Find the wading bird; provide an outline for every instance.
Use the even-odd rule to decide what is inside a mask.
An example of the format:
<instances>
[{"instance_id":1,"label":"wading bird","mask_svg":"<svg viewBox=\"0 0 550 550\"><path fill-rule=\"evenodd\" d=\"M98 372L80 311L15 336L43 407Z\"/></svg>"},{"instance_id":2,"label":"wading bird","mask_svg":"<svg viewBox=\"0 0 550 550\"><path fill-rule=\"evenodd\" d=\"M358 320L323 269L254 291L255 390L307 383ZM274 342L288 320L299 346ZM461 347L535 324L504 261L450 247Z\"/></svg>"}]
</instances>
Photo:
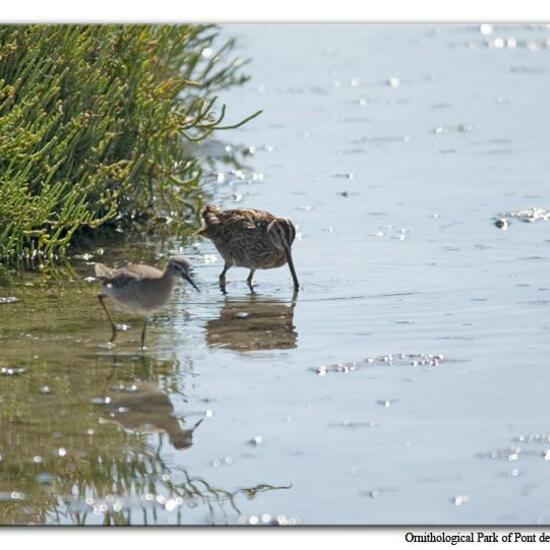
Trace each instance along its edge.
<instances>
[{"instance_id":1,"label":"wading bird","mask_svg":"<svg viewBox=\"0 0 550 550\"><path fill-rule=\"evenodd\" d=\"M258 269L269 269L279 267L288 263L293 280L295 293L299 290L299 284L294 267L291 252L291 247L295 238L296 232L295 226L290 219L277 217L268 212L254 209L241 208L237 209L223 210L214 206L206 206L202 212L203 225L197 233L211 240L224 260L224 267L219 277L220 287L225 293L226 275L229 268L233 266L249 268L250 272L246 282L252 291L254 272Z\"/></svg>"},{"instance_id":2,"label":"wading bird","mask_svg":"<svg viewBox=\"0 0 550 550\"><path fill-rule=\"evenodd\" d=\"M104 299L108 296L122 310L132 314L144 316L144 323L141 335L141 348L144 348L145 335L148 319L150 315L165 305L170 297L176 279L179 275L188 282L199 292L198 288L190 277L190 265L184 257L177 256L171 258L164 271L145 264L130 264L125 267L116 269L110 268L100 263L95 263L95 274L102 284L102 291L98 296L99 301L106 314L111 325L112 335L110 342L114 342L117 334L117 330L110 313L105 304Z\"/></svg>"}]
</instances>

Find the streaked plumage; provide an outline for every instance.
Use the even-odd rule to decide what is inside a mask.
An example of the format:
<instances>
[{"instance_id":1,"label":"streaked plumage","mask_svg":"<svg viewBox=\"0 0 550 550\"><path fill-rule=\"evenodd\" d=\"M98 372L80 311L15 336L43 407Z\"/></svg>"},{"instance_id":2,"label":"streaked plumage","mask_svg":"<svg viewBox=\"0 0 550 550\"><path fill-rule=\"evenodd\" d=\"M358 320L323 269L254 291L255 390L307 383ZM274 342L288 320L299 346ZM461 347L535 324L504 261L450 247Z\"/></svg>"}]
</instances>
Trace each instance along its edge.
<instances>
[{"instance_id":1,"label":"streaked plumage","mask_svg":"<svg viewBox=\"0 0 550 550\"><path fill-rule=\"evenodd\" d=\"M145 264L129 264L125 267L116 269L108 267L100 263L95 264L95 275L102 283L102 292L97 296L110 321L112 330L111 343L116 339L116 327L104 302L105 297L111 298L118 307L126 312L143 316L145 319L142 333L141 344L143 349L147 317L164 306L168 302L177 276L180 276L186 280L198 291L197 287L189 275L190 267L186 259L181 256L172 257L164 271Z\"/></svg>"},{"instance_id":2,"label":"streaked plumage","mask_svg":"<svg viewBox=\"0 0 550 550\"><path fill-rule=\"evenodd\" d=\"M295 292L299 290L299 285L292 259L291 250L296 234L295 226L290 219L277 217L268 212L255 209L244 208L223 210L214 206L206 206L202 212L203 224L197 233L211 240L224 260L224 268L220 276L220 287L225 290L225 275L228 269L233 266L249 268L250 272L247 282L251 290L254 272L258 269L268 269L280 267L288 263L293 280Z\"/></svg>"}]
</instances>

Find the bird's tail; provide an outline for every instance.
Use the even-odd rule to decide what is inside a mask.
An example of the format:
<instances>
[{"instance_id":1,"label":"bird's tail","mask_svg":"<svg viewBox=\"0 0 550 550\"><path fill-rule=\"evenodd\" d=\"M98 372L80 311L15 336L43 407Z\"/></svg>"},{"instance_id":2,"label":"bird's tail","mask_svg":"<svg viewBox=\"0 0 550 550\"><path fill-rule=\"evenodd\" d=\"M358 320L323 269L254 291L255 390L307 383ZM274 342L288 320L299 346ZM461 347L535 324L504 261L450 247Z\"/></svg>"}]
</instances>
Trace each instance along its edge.
<instances>
[{"instance_id":1,"label":"bird's tail","mask_svg":"<svg viewBox=\"0 0 550 550\"><path fill-rule=\"evenodd\" d=\"M267 232L272 243L277 249L289 251L296 237L296 229L292 221L288 218L277 218L268 225Z\"/></svg>"},{"instance_id":2,"label":"bird's tail","mask_svg":"<svg viewBox=\"0 0 550 550\"><path fill-rule=\"evenodd\" d=\"M198 235L207 236L209 229L216 225L220 224L219 214L223 211L219 208L211 205L206 205L201 212L202 221L202 225L196 233Z\"/></svg>"}]
</instances>

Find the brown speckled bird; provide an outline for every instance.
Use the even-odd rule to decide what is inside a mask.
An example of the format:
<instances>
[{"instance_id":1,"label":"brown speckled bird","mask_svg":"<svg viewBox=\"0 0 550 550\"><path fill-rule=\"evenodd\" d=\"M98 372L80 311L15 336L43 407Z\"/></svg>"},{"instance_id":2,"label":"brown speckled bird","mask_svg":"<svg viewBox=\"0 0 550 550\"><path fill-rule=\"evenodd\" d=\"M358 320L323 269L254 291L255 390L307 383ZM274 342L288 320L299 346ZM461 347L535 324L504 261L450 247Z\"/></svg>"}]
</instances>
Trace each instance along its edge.
<instances>
[{"instance_id":1,"label":"brown speckled bird","mask_svg":"<svg viewBox=\"0 0 550 550\"><path fill-rule=\"evenodd\" d=\"M243 208L224 210L214 206L206 206L202 212L203 224L197 233L211 240L224 260L224 268L219 277L221 290L225 292L226 274L229 268L233 266L249 268L250 272L247 281L249 288L253 291L253 280L254 272L258 269L268 269L280 267L288 263L293 280L295 293L299 290L299 284L294 267L291 252L291 247L296 235L296 228L290 219L277 217L268 212L255 209Z\"/></svg>"},{"instance_id":2,"label":"brown speckled bird","mask_svg":"<svg viewBox=\"0 0 550 550\"><path fill-rule=\"evenodd\" d=\"M164 306L169 299L175 282L176 277L180 276L187 281L198 291L200 291L190 277L190 266L186 259L181 256L171 258L164 272L152 266L141 264L130 264L125 267L116 269L110 268L100 263L95 264L95 275L102 283L102 293L98 294L98 299L108 318L111 325L112 335L110 342L114 342L117 334L117 330L111 315L104 302L105 296L111 298L118 307L124 311L143 316L144 322L141 337L141 346L143 350L148 316Z\"/></svg>"}]
</instances>

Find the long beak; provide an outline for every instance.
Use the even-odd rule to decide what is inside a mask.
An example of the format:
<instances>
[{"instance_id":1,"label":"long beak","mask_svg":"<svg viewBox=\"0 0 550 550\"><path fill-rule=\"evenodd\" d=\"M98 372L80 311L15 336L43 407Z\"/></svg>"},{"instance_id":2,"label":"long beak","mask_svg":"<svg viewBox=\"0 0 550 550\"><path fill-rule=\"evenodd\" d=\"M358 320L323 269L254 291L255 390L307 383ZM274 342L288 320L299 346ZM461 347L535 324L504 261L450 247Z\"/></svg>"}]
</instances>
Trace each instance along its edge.
<instances>
[{"instance_id":1,"label":"long beak","mask_svg":"<svg viewBox=\"0 0 550 550\"><path fill-rule=\"evenodd\" d=\"M297 276L295 270L291 254L290 248L285 248L286 256L287 256L287 260L291 273L293 280L295 293L297 293L298 292L300 288Z\"/></svg>"},{"instance_id":2,"label":"long beak","mask_svg":"<svg viewBox=\"0 0 550 550\"><path fill-rule=\"evenodd\" d=\"M191 431L193 431L203 422L204 418L201 418L191 429Z\"/></svg>"},{"instance_id":3,"label":"long beak","mask_svg":"<svg viewBox=\"0 0 550 550\"><path fill-rule=\"evenodd\" d=\"M182 273L182 277L190 283L196 291L200 293L200 290L191 278L187 273Z\"/></svg>"}]
</instances>

